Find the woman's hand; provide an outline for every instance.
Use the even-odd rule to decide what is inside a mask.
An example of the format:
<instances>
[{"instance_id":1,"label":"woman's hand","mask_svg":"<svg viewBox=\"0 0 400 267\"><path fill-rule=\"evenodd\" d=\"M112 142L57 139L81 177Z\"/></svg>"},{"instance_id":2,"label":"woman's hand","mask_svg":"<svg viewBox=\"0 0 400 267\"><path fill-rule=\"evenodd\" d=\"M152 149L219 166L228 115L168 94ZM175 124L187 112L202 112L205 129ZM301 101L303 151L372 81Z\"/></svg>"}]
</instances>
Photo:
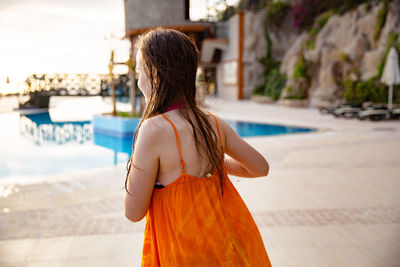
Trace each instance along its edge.
<instances>
[{"instance_id":1,"label":"woman's hand","mask_svg":"<svg viewBox=\"0 0 400 267\"><path fill-rule=\"evenodd\" d=\"M229 174L242 177L256 177L267 176L269 171L269 165L265 158L257 151L240 137L231 127L230 125L221 119L217 118L221 126L224 138L224 145L225 153L231 156L225 159L226 168Z\"/></svg>"}]
</instances>

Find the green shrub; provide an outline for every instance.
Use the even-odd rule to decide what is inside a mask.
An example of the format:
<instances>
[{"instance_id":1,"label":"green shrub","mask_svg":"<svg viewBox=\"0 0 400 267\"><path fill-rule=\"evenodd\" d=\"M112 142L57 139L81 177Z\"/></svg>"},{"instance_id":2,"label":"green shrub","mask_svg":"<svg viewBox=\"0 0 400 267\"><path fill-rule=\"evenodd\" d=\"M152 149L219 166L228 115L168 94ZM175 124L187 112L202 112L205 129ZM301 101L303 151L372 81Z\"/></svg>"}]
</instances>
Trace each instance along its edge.
<instances>
[{"instance_id":1,"label":"green shrub","mask_svg":"<svg viewBox=\"0 0 400 267\"><path fill-rule=\"evenodd\" d=\"M379 10L377 15L375 29L374 35L374 39L376 42L379 38L382 28L383 28L386 21L386 19L388 8L388 2L387 0L383 0L383 4L381 9Z\"/></svg>"},{"instance_id":2,"label":"green shrub","mask_svg":"<svg viewBox=\"0 0 400 267\"><path fill-rule=\"evenodd\" d=\"M330 11L327 11L318 16L317 20L316 18L316 23L314 23L314 26L309 29L308 32L309 36L307 41L305 43L305 47L312 50L315 49L315 41L317 36L321 29L325 26L329 19L334 13L334 11L332 10L328 10Z\"/></svg>"},{"instance_id":3,"label":"green shrub","mask_svg":"<svg viewBox=\"0 0 400 267\"><path fill-rule=\"evenodd\" d=\"M214 8L215 13L216 13L215 17L217 20L218 21L225 21L229 19L237 13L237 11L244 10L246 6L246 1L244 0L240 0L234 5L230 5L225 1L220 1L219 5L220 4L225 5L225 9L221 11Z\"/></svg>"},{"instance_id":4,"label":"green shrub","mask_svg":"<svg viewBox=\"0 0 400 267\"><path fill-rule=\"evenodd\" d=\"M225 21L229 19L230 18L235 15L237 10L236 9L234 6L227 6L225 10L218 12L217 11L216 17L218 21Z\"/></svg>"},{"instance_id":5,"label":"green shrub","mask_svg":"<svg viewBox=\"0 0 400 267\"><path fill-rule=\"evenodd\" d=\"M308 31L310 38L313 38L317 36L319 32L319 29L313 27L308 30Z\"/></svg>"},{"instance_id":6,"label":"green shrub","mask_svg":"<svg viewBox=\"0 0 400 267\"><path fill-rule=\"evenodd\" d=\"M264 90L265 86L266 85L262 84L257 86L256 87L252 94L255 95L264 95Z\"/></svg>"},{"instance_id":7,"label":"green shrub","mask_svg":"<svg viewBox=\"0 0 400 267\"><path fill-rule=\"evenodd\" d=\"M378 77L373 77L366 81L356 80L358 81L353 81L350 79L346 79L344 82L345 87L345 91L343 92L343 96L346 101L356 103L361 103L365 101L369 101L377 103L388 103L388 86L380 83ZM393 103L399 103L400 93L400 86L394 86L393 91Z\"/></svg>"},{"instance_id":8,"label":"green shrub","mask_svg":"<svg viewBox=\"0 0 400 267\"><path fill-rule=\"evenodd\" d=\"M329 20L329 19L334 13L334 11L332 10L328 10L330 11L327 11L318 16L317 20L317 24L318 24L320 28L323 28Z\"/></svg>"},{"instance_id":9,"label":"green shrub","mask_svg":"<svg viewBox=\"0 0 400 267\"><path fill-rule=\"evenodd\" d=\"M126 112L118 111L117 114L117 116L124 117L140 117L140 115L138 114L131 114L130 112Z\"/></svg>"},{"instance_id":10,"label":"green shrub","mask_svg":"<svg viewBox=\"0 0 400 267\"><path fill-rule=\"evenodd\" d=\"M306 78L308 77L307 72L307 65L305 60L303 56L299 56L298 60L293 72L293 76L292 77L296 79L299 78Z\"/></svg>"},{"instance_id":11,"label":"green shrub","mask_svg":"<svg viewBox=\"0 0 400 267\"><path fill-rule=\"evenodd\" d=\"M385 62L388 54L390 50L390 46L388 45L386 48L384 55L381 60L382 61L378 64L378 68L377 77L379 77L379 79L382 75L384 67Z\"/></svg>"},{"instance_id":12,"label":"green shrub","mask_svg":"<svg viewBox=\"0 0 400 267\"><path fill-rule=\"evenodd\" d=\"M302 94L297 94L299 95L289 95L285 97L285 99L300 100L307 99L307 96Z\"/></svg>"},{"instance_id":13,"label":"green shrub","mask_svg":"<svg viewBox=\"0 0 400 267\"><path fill-rule=\"evenodd\" d=\"M265 29L265 33L264 36L266 40L267 46L267 48L266 55L260 59L259 58L260 65L261 63L264 67L264 68L263 74L265 78L269 72L273 69L279 67L280 63L281 62L274 61L272 57L272 41L269 36L268 33L267 29Z\"/></svg>"},{"instance_id":14,"label":"green shrub","mask_svg":"<svg viewBox=\"0 0 400 267\"><path fill-rule=\"evenodd\" d=\"M297 62L294 68L292 77L294 80L294 86L292 87L290 86L286 88L288 95L284 98L291 99L306 99L308 96L308 90L310 83L310 77L308 73L308 65L312 64L312 62L307 62L304 57L303 52L304 51L300 51L299 53Z\"/></svg>"},{"instance_id":15,"label":"green shrub","mask_svg":"<svg viewBox=\"0 0 400 267\"><path fill-rule=\"evenodd\" d=\"M253 95L263 95L271 97L274 100L278 100L281 94L281 92L283 88L286 83L286 79L285 75L280 73L278 69L276 68L269 72L267 76L265 78L265 83L261 85L257 86L253 93Z\"/></svg>"},{"instance_id":16,"label":"green shrub","mask_svg":"<svg viewBox=\"0 0 400 267\"><path fill-rule=\"evenodd\" d=\"M371 10L372 6L371 2L367 2L364 8L365 8L365 11L368 12Z\"/></svg>"},{"instance_id":17,"label":"green shrub","mask_svg":"<svg viewBox=\"0 0 400 267\"><path fill-rule=\"evenodd\" d=\"M391 46L392 46L396 45L399 35L399 33L395 32L390 32L388 36L388 45Z\"/></svg>"},{"instance_id":18,"label":"green shrub","mask_svg":"<svg viewBox=\"0 0 400 267\"><path fill-rule=\"evenodd\" d=\"M331 10L336 13L343 14L350 10L355 9L358 5L371 0L297 0L292 6L290 12L294 20L294 26L299 29L304 29L310 26L314 23L316 17L326 11Z\"/></svg>"},{"instance_id":19,"label":"green shrub","mask_svg":"<svg viewBox=\"0 0 400 267\"><path fill-rule=\"evenodd\" d=\"M266 9L266 22L274 25L278 25L282 22L290 8L291 8L290 4L279 0L277 1L271 1L267 4Z\"/></svg>"},{"instance_id":20,"label":"green shrub","mask_svg":"<svg viewBox=\"0 0 400 267\"><path fill-rule=\"evenodd\" d=\"M259 3L258 8L261 9L262 9L266 7L270 1L271 0L259 0Z\"/></svg>"},{"instance_id":21,"label":"green shrub","mask_svg":"<svg viewBox=\"0 0 400 267\"><path fill-rule=\"evenodd\" d=\"M397 51L399 54L400 50L400 42L397 42L399 35L397 32L391 32L388 37L388 44L385 51L384 55L381 60L382 61L378 64L378 68L377 77L379 77L380 78L383 72L384 66L386 59L391 47L393 47L398 50ZM399 63L399 68L400 66L400 61Z\"/></svg>"},{"instance_id":22,"label":"green shrub","mask_svg":"<svg viewBox=\"0 0 400 267\"><path fill-rule=\"evenodd\" d=\"M264 95L270 96L273 100L278 100L281 94L281 92L286 83L286 79L285 75L281 74L277 68L269 72L268 76L266 77L266 81L264 89Z\"/></svg>"},{"instance_id":23,"label":"green shrub","mask_svg":"<svg viewBox=\"0 0 400 267\"><path fill-rule=\"evenodd\" d=\"M266 57L264 57L259 60L259 61L264 67L263 75L265 76L271 71L274 69L279 67L280 66L280 62L275 61L270 58Z\"/></svg>"},{"instance_id":24,"label":"green shrub","mask_svg":"<svg viewBox=\"0 0 400 267\"><path fill-rule=\"evenodd\" d=\"M341 60L341 61L346 62L347 62L347 63L351 61L350 58L350 57L347 53L343 52L341 52L339 56Z\"/></svg>"},{"instance_id":25,"label":"green shrub","mask_svg":"<svg viewBox=\"0 0 400 267\"><path fill-rule=\"evenodd\" d=\"M360 83L357 81L353 81L349 78L344 81L345 89L344 93L343 91L343 96L346 100L347 101L354 103L361 103L365 101L366 101L366 93L363 89L362 83Z\"/></svg>"},{"instance_id":26,"label":"green shrub","mask_svg":"<svg viewBox=\"0 0 400 267\"><path fill-rule=\"evenodd\" d=\"M313 50L315 49L315 40L307 40L305 44L306 46L306 48Z\"/></svg>"},{"instance_id":27,"label":"green shrub","mask_svg":"<svg viewBox=\"0 0 400 267\"><path fill-rule=\"evenodd\" d=\"M388 54L392 46L396 48L399 53L400 49L400 43L398 42L399 34L395 32L391 32L388 37L388 44L382 59L378 65L377 70L377 75L373 77L366 81L357 80L353 81L348 78L341 82L340 84L343 84L344 88L343 96L346 101L352 102L361 103L365 101L369 101L379 103L387 103L388 99L388 86L380 83L380 79L383 72L384 65ZM393 103L400 103L400 85L393 86ZM359 77L360 71L356 70L356 72Z\"/></svg>"},{"instance_id":28,"label":"green shrub","mask_svg":"<svg viewBox=\"0 0 400 267\"><path fill-rule=\"evenodd\" d=\"M295 66L293 74L293 78L301 78L306 76L306 69L305 64L300 63L299 65L299 63Z\"/></svg>"},{"instance_id":29,"label":"green shrub","mask_svg":"<svg viewBox=\"0 0 400 267\"><path fill-rule=\"evenodd\" d=\"M284 98L287 99L295 99L299 100L303 99L307 99L307 92L303 90L299 90L298 88L294 88L291 86L289 86L284 89L287 91L288 95Z\"/></svg>"},{"instance_id":30,"label":"green shrub","mask_svg":"<svg viewBox=\"0 0 400 267\"><path fill-rule=\"evenodd\" d=\"M263 74L264 80L262 84L256 87L253 93L255 95L263 95L270 96L274 100L279 99L282 89L286 82L286 76L279 73L279 69L280 63L279 61L275 61L272 57L272 42L269 36L266 27L265 30L265 35L267 46L266 55L258 61L263 65L264 71L263 69Z\"/></svg>"}]
</instances>

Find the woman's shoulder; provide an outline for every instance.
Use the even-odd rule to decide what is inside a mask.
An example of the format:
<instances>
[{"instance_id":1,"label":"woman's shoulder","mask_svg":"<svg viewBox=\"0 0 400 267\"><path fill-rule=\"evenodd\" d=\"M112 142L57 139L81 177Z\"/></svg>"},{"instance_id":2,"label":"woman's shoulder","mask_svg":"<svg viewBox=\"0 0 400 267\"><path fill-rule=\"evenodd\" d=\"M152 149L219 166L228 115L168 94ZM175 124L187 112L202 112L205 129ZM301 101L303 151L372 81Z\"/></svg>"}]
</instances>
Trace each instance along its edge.
<instances>
[{"instance_id":1,"label":"woman's shoulder","mask_svg":"<svg viewBox=\"0 0 400 267\"><path fill-rule=\"evenodd\" d=\"M147 119L142 123L140 131L144 130L143 131L147 134L151 134L160 137L160 135L164 134L172 129L171 126L171 122L178 130L187 123L183 123L184 119L178 114L172 114L160 114L153 117ZM223 119L216 115L204 109L203 111L210 123L216 127L217 123L222 133L226 127L227 123ZM166 115L166 118L162 115Z\"/></svg>"},{"instance_id":2,"label":"woman's shoulder","mask_svg":"<svg viewBox=\"0 0 400 267\"><path fill-rule=\"evenodd\" d=\"M150 142L155 142L159 141L165 131L167 126L168 126L165 122L166 120L160 115L145 119L142 123L139 129L138 136L138 138L142 137L142 139L146 139Z\"/></svg>"},{"instance_id":3,"label":"woman's shoulder","mask_svg":"<svg viewBox=\"0 0 400 267\"><path fill-rule=\"evenodd\" d=\"M148 133L158 134L163 132L168 125L166 120L161 114L150 118L145 119L142 124L140 128L140 132L142 129Z\"/></svg>"},{"instance_id":4,"label":"woman's shoulder","mask_svg":"<svg viewBox=\"0 0 400 267\"><path fill-rule=\"evenodd\" d=\"M226 126L227 125L228 125L226 121L217 115L214 115L216 114L209 112L211 111L207 111L206 113L210 120L217 124L222 132Z\"/></svg>"}]
</instances>

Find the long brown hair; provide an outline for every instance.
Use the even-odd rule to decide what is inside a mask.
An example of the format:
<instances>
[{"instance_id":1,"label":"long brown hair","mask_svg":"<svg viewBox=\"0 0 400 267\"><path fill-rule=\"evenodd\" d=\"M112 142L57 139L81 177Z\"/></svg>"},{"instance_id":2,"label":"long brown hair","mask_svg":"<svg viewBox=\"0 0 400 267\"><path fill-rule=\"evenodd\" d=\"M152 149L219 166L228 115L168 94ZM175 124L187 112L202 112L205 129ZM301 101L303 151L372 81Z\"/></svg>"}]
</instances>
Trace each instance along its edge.
<instances>
[{"instance_id":1,"label":"long brown hair","mask_svg":"<svg viewBox=\"0 0 400 267\"><path fill-rule=\"evenodd\" d=\"M179 111L192 127L197 151L202 151L207 157L209 161L209 167L208 171L218 170L219 177L222 191L222 171L219 167L223 158L223 154L220 143L207 117L206 113L199 108L196 102L196 87L195 83L198 64L199 52L194 43L184 34L176 30L168 29L156 28L141 36L138 43L138 48L141 52L144 70L149 79L151 86L151 90L150 97L147 102L142 118L134 135L132 154L127 164L127 172L125 182L125 190L131 195L127 188L128 177L130 172L137 134L143 122L147 119L156 116L165 112L169 106L180 101L184 104L184 108L180 108ZM196 124L193 122L190 116L189 111L193 112Z\"/></svg>"}]
</instances>

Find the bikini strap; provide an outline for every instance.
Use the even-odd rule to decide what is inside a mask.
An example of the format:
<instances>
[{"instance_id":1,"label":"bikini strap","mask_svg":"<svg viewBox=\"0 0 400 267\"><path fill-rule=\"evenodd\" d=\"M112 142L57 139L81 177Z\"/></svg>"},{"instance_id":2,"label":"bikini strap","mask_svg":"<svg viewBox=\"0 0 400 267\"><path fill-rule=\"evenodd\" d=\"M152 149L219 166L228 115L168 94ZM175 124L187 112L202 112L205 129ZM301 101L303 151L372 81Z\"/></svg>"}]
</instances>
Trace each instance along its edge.
<instances>
[{"instance_id":1,"label":"bikini strap","mask_svg":"<svg viewBox=\"0 0 400 267\"><path fill-rule=\"evenodd\" d=\"M172 122L166 115L162 114L160 115L163 115L166 120L171 124L174 130L177 142L178 148L181 164L182 173L185 173L185 168L184 170L185 162L183 160L181 150L180 142L177 130L175 126Z\"/></svg>"},{"instance_id":2,"label":"bikini strap","mask_svg":"<svg viewBox=\"0 0 400 267\"><path fill-rule=\"evenodd\" d=\"M216 122L218 133L221 145L221 148L224 155L225 152L224 151L223 142L221 134L219 125L216 117L212 113L208 111L209 114L213 117L214 117L214 118Z\"/></svg>"}]
</instances>

